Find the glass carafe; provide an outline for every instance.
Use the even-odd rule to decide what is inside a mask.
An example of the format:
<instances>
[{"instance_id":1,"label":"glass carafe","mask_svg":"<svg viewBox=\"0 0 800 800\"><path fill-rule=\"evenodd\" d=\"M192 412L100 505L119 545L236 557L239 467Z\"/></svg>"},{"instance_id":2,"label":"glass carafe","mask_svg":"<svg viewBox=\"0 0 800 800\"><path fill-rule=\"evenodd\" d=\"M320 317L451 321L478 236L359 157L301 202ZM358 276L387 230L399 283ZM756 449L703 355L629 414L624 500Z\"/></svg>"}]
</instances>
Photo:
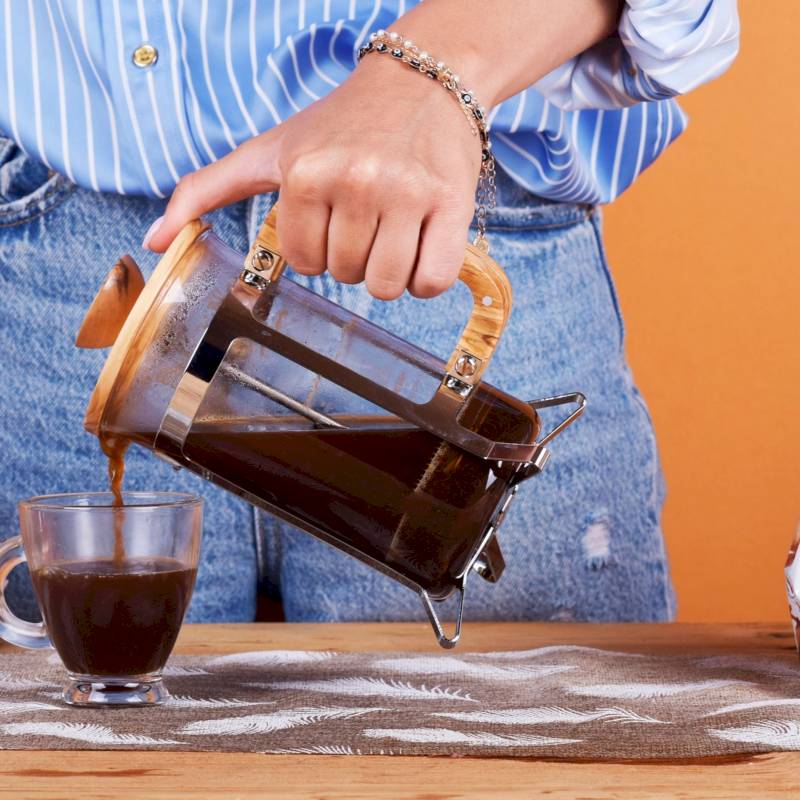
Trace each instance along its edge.
<instances>
[{"instance_id":1,"label":"glass carafe","mask_svg":"<svg viewBox=\"0 0 800 800\"><path fill-rule=\"evenodd\" d=\"M434 605L456 591L462 592L471 571L493 582L502 573L503 561L495 534L518 484L545 466L548 442L582 412L584 400L579 393L525 403L480 380L510 312L511 290L503 272L483 251L468 245L460 277L473 292L473 312L447 363L285 277L274 208L247 256L230 249L200 220L187 225L165 254L121 328L90 401L84 425L97 436L126 438L221 486L378 569L419 592L441 645L452 646L460 635L461 611L453 635L445 635ZM537 407L574 403L573 413L543 437Z\"/></svg>"}]
</instances>

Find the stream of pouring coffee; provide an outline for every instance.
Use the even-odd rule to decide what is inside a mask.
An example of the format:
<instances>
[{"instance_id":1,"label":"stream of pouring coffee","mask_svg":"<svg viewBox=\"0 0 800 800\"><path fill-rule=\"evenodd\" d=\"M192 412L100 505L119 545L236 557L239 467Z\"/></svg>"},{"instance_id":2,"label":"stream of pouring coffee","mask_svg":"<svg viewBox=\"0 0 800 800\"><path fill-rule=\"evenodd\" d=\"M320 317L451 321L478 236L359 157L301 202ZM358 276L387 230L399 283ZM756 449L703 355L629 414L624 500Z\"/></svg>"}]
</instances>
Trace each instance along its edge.
<instances>
[{"instance_id":1,"label":"stream of pouring coffee","mask_svg":"<svg viewBox=\"0 0 800 800\"><path fill-rule=\"evenodd\" d=\"M109 272L102 287L97 294L86 314L76 337L76 346L83 348L104 348L113 345L123 325L144 287L145 281L140 269L132 257L127 254L122 256ZM123 534L124 512L123 508L122 485L125 467L124 460L129 441L101 431L98 435L102 451L107 457L110 488L114 498L114 563L119 565L125 557Z\"/></svg>"},{"instance_id":2,"label":"stream of pouring coffee","mask_svg":"<svg viewBox=\"0 0 800 800\"><path fill-rule=\"evenodd\" d=\"M108 472L110 487L114 500L114 543L113 560L115 564L121 564L125 557L123 530L124 516L124 503L122 495L122 485L125 468L125 454L130 443L128 440L112 434L103 433L99 436L100 446L108 460Z\"/></svg>"}]
</instances>

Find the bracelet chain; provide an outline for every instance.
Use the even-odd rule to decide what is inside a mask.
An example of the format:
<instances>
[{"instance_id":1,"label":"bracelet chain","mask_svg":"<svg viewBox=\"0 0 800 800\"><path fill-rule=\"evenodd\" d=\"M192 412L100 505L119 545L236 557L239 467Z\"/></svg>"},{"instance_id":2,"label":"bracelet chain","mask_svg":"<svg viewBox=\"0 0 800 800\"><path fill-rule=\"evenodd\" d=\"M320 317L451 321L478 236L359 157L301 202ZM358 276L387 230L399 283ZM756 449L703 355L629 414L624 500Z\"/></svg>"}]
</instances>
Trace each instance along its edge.
<instances>
[{"instance_id":1,"label":"bracelet chain","mask_svg":"<svg viewBox=\"0 0 800 800\"><path fill-rule=\"evenodd\" d=\"M444 62L438 61L426 52L419 49L411 40L405 39L398 33L379 30L371 34L366 44L358 50L359 61L369 53L387 54L436 81L455 97L465 116L472 132L480 141L482 158L476 193L476 223L478 232L473 244L484 251L488 251L488 242L486 238L486 223L488 212L494 208L496 203L495 165L489 135L490 126L487 121L485 109L478 102L473 91L463 88L459 77Z\"/></svg>"}]
</instances>

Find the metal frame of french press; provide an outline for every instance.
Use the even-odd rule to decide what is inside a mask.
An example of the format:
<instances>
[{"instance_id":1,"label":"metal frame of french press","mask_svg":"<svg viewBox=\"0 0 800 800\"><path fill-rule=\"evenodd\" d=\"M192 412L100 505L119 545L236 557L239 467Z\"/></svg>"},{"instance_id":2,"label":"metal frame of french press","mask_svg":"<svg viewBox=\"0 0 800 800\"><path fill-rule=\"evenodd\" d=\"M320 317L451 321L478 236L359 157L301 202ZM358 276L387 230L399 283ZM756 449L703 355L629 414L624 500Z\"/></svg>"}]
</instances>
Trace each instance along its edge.
<instances>
[{"instance_id":1,"label":"metal frame of french press","mask_svg":"<svg viewBox=\"0 0 800 800\"><path fill-rule=\"evenodd\" d=\"M250 494L203 467L197 466L203 477L233 491L289 523L333 545L417 592L421 599L440 646L453 648L461 636L466 582L472 570L493 581L491 562L481 558L500 524L520 483L543 469L550 455L547 445L582 414L587 400L578 392L528 402L534 410L573 403L577 407L542 438L533 443L496 442L466 428L457 422L475 386L480 382L510 313L511 289L505 274L484 250L468 245L459 278L471 289L474 302L472 314L447 364L439 387L430 401L420 405L351 370L343 369L341 364L272 329L268 347L323 377L345 386L349 391L456 446L487 460L515 462L519 465L485 532L466 560L461 575L457 575L458 609L453 633L447 636L428 590L383 563L343 543L288 512ZM169 460L170 453L191 462L183 453L183 446L211 381L220 369L234 337L220 320L232 311L254 313L261 294L281 276L286 266L277 237L277 209L273 207L247 256L239 280L220 307L193 354L171 400L155 441L156 450ZM303 405L250 378L251 388L284 404ZM319 412L303 407L300 411L308 416Z\"/></svg>"}]
</instances>

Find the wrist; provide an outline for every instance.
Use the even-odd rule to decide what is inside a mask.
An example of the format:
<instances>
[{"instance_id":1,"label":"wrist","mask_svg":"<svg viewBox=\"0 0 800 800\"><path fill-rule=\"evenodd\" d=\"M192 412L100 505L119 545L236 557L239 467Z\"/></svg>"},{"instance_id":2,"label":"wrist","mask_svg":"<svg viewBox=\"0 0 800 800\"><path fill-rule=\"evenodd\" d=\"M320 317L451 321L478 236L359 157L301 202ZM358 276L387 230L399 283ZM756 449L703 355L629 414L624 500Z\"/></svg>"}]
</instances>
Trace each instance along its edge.
<instances>
[{"instance_id":1,"label":"wrist","mask_svg":"<svg viewBox=\"0 0 800 800\"><path fill-rule=\"evenodd\" d=\"M460 77L461 85L474 91L480 103L488 109L502 100L502 88L488 67L486 51L477 40L470 37L452 35L438 27L432 29L428 26L406 16L388 28L388 32L396 32L408 40L412 40L417 46L436 60L444 63Z\"/></svg>"},{"instance_id":2,"label":"wrist","mask_svg":"<svg viewBox=\"0 0 800 800\"><path fill-rule=\"evenodd\" d=\"M381 29L371 34L368 42L361 47L358 54L359 62L366 58L373 63L383 62L403 65L402 71L406 76L413 75L416 87L411 95L419 95L419 89L432 81L444 91L435 90L433 94L439 99L450 94L449 106L461 112L471 133L479 142L484 162L491 158L486 109L478 100L475 91L462 83L461 77L445 63L415 44L412 40L402 37L397 31L389 32ZM392 81L394 94L401 103L404 83L396 79ZM431 94L427 88L423 91L431 98ZM400 73L393 67L398 78Z\"/></svg>"},{"instance_id":3,"label":"wrist","mask_svg":"<svg viewBox=\"0 0 800 800\"><path fill-rule=\"evenodd\" d=\"M485 236L487 211L494 207L494 186L495 164L491 149L486 109L477 98L475 90L462 83L461 76L454 72L451 66L419 46L411 38L404 38L400 32L380 29L370 35L369 41L360 48L358 54L359 60L369 57L389 63L393 61L403 65L404 70L411 69L418 81L431 79L454 100L455 104L466 120L469 129L480 145L481 159L477 192L478 199L477 214L478 235L474 245L487 249Z\"/></svg>"},{"instance_id":4,"label":"wrist","mask_svg":"<svg viewBox=\"0 0 800 800\"><path fill-rule=\"evenodd\" d=\"M475 139L464 119L463 113L457 100L434 81L391 56L372 54L360 60L349 81L365 96L387 108L391 108L394 114L420 125L445 125L452 119L453 134L460 136L462 131L466 142Z\"/></svg>"},{"instance_id":5,"label":"wrist","mask_svg":"<svg viewBox=\"0 0 800 800\"><path fill-rule=\"evenodd\" d=\"M617 26L624 0L494 0L437 0L417 4L390 27L446 63L461 76L465 85L473 90L482 104L490 108L534 84L546 74L612 33Z\"/></svg>"}]
</instances>

